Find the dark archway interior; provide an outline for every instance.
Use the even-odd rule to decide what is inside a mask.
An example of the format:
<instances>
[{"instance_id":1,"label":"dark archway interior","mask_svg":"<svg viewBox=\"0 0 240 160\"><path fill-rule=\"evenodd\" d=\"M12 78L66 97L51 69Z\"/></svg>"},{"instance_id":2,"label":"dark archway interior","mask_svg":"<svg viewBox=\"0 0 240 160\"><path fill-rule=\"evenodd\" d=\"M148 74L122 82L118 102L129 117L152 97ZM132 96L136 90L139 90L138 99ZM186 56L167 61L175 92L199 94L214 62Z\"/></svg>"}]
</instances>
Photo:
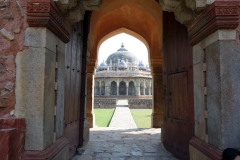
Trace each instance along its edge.
<instances>
[{"instance_id":1,"label":"dark archway interior","mask_svg":"<svg viewBox=\"0 0 240 160\"><path fill-rule=\"evenodd\" d=\"M114 80L113 82L111 82L110 94L113 95L117 95L117 84Z\"/></svg>"},{"instance_id":2,"label":"dark archway interior","mask_svg":"<svg viewBox=\"0 0 240 160\"><path fill-rule=\"evenodd\" d=\"M119 95L126 95L126 83L122 81L119 83Z\"/></svg>"},{"instance_id":3,"label":"dark archway interior","mask_svg":"<svg viewBox=\"0 0 240 160\"><path fill-rule=\"evenodd\" d=\"M135 87L133 81L130 81L129 84L128 95L136 95L136 92Z\"/></svg>"}]
</instances>

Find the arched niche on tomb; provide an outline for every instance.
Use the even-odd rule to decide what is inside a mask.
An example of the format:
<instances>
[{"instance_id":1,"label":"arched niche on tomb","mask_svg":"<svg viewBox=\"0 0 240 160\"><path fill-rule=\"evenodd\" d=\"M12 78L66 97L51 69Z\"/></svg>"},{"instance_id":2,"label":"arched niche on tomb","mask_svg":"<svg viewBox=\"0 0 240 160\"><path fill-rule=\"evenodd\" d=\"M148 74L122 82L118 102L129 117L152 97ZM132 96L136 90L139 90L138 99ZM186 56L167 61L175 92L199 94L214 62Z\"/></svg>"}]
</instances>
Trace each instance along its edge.
<instances>
[{"instance_id":1,"label":"arched niche on tomb","mask_svg":"<svg viewBox=\"0 0 240 160\"><path fill-rule=\"evenodd\" d=\"M103 80L101 83L101 95L105 95L105 82Z\"/></svg>"},{"instance_id":2,"label":"arched niche on tomb","mask_svg":"<svg viewBox=\"0 0 240 160\"><path fill-rule=\"evenodd\" d=\"M117 83L114 81L111 82L110 95L117 95Z\"/></svg>"},{"instance_id":3,"label":"arched niche on tomb","mask_svg":"<svg viewBox=\"0 0 240 160\"><path fill-rule=\"evenodd\" d=\"M122 80L119 84L119 95L126 95L126 83L123 81Z\"/></svg>"},{"instance_id":4,"label":"arched niche on tomb","mask_svg":"<svg viewBox=\"0 0 240 160\"><path fill-rule=\"evenodd\" d=\"M145 95L145 91L143 90L145 90L144 86L144 82L142 81L141 80L140 87L140 95Z\"/></svg>"},{"instance_id":5,"label":"arched niche on tomb","mask_svg":"<svg viewBox=\"0 0 240 160\"><path fill-rule=\"evenodd\" d=\"M150 95L150 82L148 81L146 82L145 95Z\"/></svg>"},{"instance_id":6,"label":"arched niche on tomb","mask_svg":"<svg viewBox=\"0 0 240 160\"><path fill-rule=\"evenodd\" d=\"M128 95L136 95L136 90L134 84L134 82L132 81L129 82Z\"/></svg>"},{"instance_id":7,"label":"arched niche on tomb","mask_svg":"<svg viewBox=\"0 0 240 160\"><path fill-rule=\"evenodd\" d=\"M100 85L99 81L96 81L95 84L95 95L99 95L100 93Z\"/></svg>"}]
</instances>

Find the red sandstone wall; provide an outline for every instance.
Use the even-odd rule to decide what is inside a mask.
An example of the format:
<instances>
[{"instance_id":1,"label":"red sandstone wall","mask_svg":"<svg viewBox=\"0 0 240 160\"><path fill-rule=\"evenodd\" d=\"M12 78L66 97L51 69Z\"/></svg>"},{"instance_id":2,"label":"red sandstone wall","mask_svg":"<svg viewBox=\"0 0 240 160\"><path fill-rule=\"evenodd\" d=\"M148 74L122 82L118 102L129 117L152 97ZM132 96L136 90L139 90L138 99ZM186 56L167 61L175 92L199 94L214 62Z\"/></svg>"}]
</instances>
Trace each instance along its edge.
<instances>
[{"instance_id":1,"label":"red sandstone wall","mask_svg":"<svg viewBox=\"0 0 240 160\"><path fill-rule=\"evenodd\" d=\"M28 26L27 21L27 17L26 13L27 7L27 0L0 0L0 117L7 117L10 113L10 111L14 109L15 103L15 89L16 73L16 69L15 58L18 52L25 49L24 44L24 36L25 30ZM8 35L3 33L5 28L6 32Z\"/></svg>"}]
</instances>

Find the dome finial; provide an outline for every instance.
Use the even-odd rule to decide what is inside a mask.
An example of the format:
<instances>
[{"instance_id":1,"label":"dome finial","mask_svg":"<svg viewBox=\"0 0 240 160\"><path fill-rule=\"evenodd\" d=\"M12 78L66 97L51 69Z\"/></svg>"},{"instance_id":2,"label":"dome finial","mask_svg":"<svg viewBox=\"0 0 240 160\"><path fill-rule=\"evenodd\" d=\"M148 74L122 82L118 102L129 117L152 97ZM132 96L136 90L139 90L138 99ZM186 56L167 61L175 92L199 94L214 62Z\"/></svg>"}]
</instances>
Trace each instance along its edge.
<instances>
[{"instance_id":1,"label":"dome finial","mask_svg":"<svg viewBox=\"0 0 240 160\"><path fill-rule=\"evenodd\" d=\"M121 48L124 48L124 43L122 43Z\"/></svg>"}]
</instances>

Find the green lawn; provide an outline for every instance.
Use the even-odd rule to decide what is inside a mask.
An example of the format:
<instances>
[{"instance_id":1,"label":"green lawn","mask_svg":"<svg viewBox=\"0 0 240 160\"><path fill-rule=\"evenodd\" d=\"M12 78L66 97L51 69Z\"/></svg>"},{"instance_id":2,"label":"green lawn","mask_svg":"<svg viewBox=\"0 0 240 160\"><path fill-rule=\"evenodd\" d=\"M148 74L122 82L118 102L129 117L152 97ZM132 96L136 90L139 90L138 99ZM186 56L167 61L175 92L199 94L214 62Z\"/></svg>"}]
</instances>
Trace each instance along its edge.
<instances>
[{"instance_id":1,"label":"green lawn","mask_svg":"<svg viewBox=\"0 0 240 160\"><path fill-rule=\"evenodd\" d=\"M96 117L95 122L98 127L108 127L108 126L110 122L112 117L115 110L116 109L94 109L95 117L95 119Z\"/></svg>"},{"instance_id":2,"label":"green lawn","mask_svg":"<svg viewBox=\"0 0 240 160\"><path fill-rule=\"evenodd\" d=\"M130 109L131 113L138 128L150 128L151 126L151 119L152 109Z\"/></svg>"}]
</instances>

